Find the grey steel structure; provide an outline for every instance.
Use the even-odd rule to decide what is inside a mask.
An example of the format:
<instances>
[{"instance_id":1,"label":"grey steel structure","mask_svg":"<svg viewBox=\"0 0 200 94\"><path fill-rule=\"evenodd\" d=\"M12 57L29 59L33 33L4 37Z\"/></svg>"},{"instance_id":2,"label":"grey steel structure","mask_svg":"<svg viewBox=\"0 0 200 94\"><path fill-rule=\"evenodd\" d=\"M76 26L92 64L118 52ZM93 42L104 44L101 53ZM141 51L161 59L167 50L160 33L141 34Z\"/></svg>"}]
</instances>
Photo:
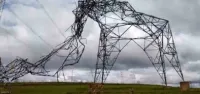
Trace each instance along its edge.
<instances>
[{"instance_id":1,"label":"grey steel structure","mask_svg":"<svg viewBox=\"0 0 200 94\"><path fill-rule=\"evenodd\" d=\"M85 24L88 18L92 18L91 19L97 22L101 30L100 35L98 51L97 56L96 68L94 80L95 83L100 83L98 82L104 83L117 59L120 53L129 42L132 41L134 42L144 51L164 82L166 86L167 84L165 64L167 62L171 63L172 66L176 71L183 81L184 79L175 45L173 38L172 32L170 28L169 21L164 19L136 11L127 1L107 0L78 0L78 6L73 12L75 16L75 22L73 26L72 30L76 38L80 38ZM135 27L146 33L146 36L134 38L130 37L124 37L124 35L131 27ZM125 26L130 27L125 30L118 31L119 33L114 32L119 28ZM128 40L128 42L124 43L125 45L121 47L117 45L123 40ZM110 18L116 20L110 23L106 20ZM136 41L141 39L144 43L142 45ZM157 51L156 55L152 55L151 50ZM113 16L107 16L111 14ZM111 17L115 16L115 18Z\"/></svg>"},{"instance_id":2,"label":"grey steel structure","mask_svg":"<svg viewBox=\"0 0 200 94\"><path fill-rule=\"evenodd\" d=\"M173 38L172 32L170 28L169 21L161 18L146 14L141 12L137 12L127 1L107 0L78 0L78 6L73 12L75 16L75 20L74 24L72 24L71 28L72 36L68 37L65 41L52 51L51 53L34 63L30 63L25 59L20 58L15 60L6 66L0 65L4 76L0 75L0 79L2 80L11 76L12 80L16 79L25 75L29 73L36 75L49 76L47 71L45 70L45 66L48 62L53 56L59 56L64 58L63 62L61 66L53 76L57 75L61 71L67 66L72 65L78 63L84 51L85 47L84 43L82 41L82 34L85 24L89 18L97 22L100 28L100 34L98 50L97 57L96 67L94 79L94 83L104 83L106 80L120 53L130 42L136 43L145 53L157 71L164 83L167 85L166 72L166 68L165 63L169 62L176 71L183 81L184 79L175 45ZM127 36L126 32L131 32L134 34L135 31L130 28L134 28L133 27L138 29L145 34L140 37L135 37ZM66 56L61 56L57 53L61 50L68 52ZM11 70L15 70L12 72L7 72ZM120 28L125 29L120 31ZM15 68L13 69L13 65Z\"/></svg>"}]
</instances>

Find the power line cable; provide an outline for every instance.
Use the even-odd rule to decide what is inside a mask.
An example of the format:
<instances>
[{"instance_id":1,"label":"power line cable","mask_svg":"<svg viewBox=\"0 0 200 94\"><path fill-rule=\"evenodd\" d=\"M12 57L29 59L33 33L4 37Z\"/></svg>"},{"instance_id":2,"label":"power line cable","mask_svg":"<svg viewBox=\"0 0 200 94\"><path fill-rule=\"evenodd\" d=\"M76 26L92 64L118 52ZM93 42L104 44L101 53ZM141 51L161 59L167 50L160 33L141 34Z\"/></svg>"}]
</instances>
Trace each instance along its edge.
<instances>
[{"instance_id":1,"label":"power line cable","mask_svg":"<svg viewBox=\"0 0 200 94\"><path fill-rule=\"evenodd\" d=\"M27 24L14 12L9 8L7 9L18 19L28 28L29 28L32 33L34 34L41 40L50 48L53 49L53 47L47 42L39 35Z\"/></svg>"},{"instance_id":2,"label":"power line cable","mask_svg":"<svg viewBox=\"0 0 200 94\"><path fill-rule=\"evenodd\" d=\"M43 4L39 2L41 1L37 0L36 0L38 3L42 8L44 12L48 17L57 29L61 35L65 38L67 37L62 33L62 32L60 28L58 26L53 19L52 17L51 19L51 17L46 10Z\"/></svg>"}]
</instances>

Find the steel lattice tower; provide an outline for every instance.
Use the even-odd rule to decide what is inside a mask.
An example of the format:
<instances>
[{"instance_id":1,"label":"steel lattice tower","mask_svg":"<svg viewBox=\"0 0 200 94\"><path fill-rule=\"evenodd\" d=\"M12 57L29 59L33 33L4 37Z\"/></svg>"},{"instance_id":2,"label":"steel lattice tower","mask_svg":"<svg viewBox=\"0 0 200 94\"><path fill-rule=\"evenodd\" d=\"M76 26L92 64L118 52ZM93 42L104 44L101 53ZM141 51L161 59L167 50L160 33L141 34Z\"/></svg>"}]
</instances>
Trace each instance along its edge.
<instances>
[{"instance_id":1,"label":"steel lattice tower","mask_svg":"<svg viewBox=\"0 0 200 94\"><path fill-rule=\"evenodd\" d=\"M129 3L125 1L107 0L78 0L78 6L73 12L75 15L75 22L73 26L74 35L77 37L81 37L81 33L83 32L83 29L88 17L97 22L101 30L100 35L98 51L97 58L95 75L94 80L95 83L100 83L98 82L104 83L109 74L109 73L117 59L120 53L124 48L130 41L134 41L144 51L164 82L167 86L165 63L167 62L171 63L172 66L183 80L184 80L175 45L173 38L172 32L170 28L169 21L164 19L136 11ZM127 32L129 28L123 31L119 31L121 34L114 33L115 29L119 28L124 26L135 27L141 30L147 34L145 37L132 38L130 37L124 37L123 34ZM111 13L117 17L116 20L120 20L120 22L116 21L111 24L107 23L106 19L108 18L106 14L110 14ZM118 43L123 40L129 40L125 45L121 47L117 46ZM145 43L143 45L139 44L136 40L141 40ZM156 55L152 55L151 52L152 49L157 52Z\"/></svg>"}]
</instances>

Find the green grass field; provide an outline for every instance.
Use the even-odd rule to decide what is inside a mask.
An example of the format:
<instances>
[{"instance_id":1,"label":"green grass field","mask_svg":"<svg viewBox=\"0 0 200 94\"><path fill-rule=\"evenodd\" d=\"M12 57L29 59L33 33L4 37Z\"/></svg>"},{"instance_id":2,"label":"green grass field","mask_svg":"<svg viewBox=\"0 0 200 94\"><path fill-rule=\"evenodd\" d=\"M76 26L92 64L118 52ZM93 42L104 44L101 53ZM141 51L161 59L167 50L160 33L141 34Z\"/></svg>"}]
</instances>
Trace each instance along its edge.
<instances>
[{"instance_id":1,"label":"green grass field","mask_svg":"<svg viewBox=\"0 0 200 94\"><path fill-rule=\"evenodd\" d=\"M88 89L88 84L84 83L59 83L53 82L55 83L13 83L11 88L12 94L89 94L87 93ZM190 90L186 92L182 92L181 93L180 88L174 87L170 87L164 88L163 86L155 85L142 85L136 84L132 85L122 84L107 84L105 85L104 86L104 93L102 94L131 94L130 91L131 88L133 88L135 93L133 94L200 94L200 89L190 89Z\"/></svg>"}]
</instances>

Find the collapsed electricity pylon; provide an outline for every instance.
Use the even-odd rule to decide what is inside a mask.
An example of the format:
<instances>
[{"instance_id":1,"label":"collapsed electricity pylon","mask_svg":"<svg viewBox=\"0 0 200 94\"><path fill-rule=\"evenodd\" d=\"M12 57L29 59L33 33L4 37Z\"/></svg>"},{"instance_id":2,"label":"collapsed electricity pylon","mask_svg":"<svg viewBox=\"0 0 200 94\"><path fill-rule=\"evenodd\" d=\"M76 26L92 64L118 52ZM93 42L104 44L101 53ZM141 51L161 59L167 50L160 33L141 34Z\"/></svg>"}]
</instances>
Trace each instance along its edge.
<instances>
[{"instance_id":1,"label":"collapsed electricity pylon","mask_svg":"<svg viewBox=\"0 0 200 94\"><path fill-rule=\"evenodd\" d=\"M96 66L94 81L96 83L104 83L106 80L121 51L131 42L134 42L144 51L164 82L166 86L167 84L165 64L168 61L176 71L180 77L184 80L183 74L182 73L180 64L177 53L172 34L168 20L167 20L150 15L144 13L138 12L126 1L106 0L79 0L77 8L73 12L75 16L75 21L71 28L72 36L66 39L66 40L50 53L36 62L34 63L29 63L27 59L22 59L20 58L15 60L6 66L1 68L5 70L1 72L4 74L0 76L0 80L10 79L10 81L17 79L29 73L35 75L50 76L46 70L45 67L49 60L54 56L58 56L64 58L63 62L61 66L53 76L57 74L67 66L72 65L78 63L83 53L85 46L82 42L82 35L83 29L88 18L90 18L96 22L97 22L101 30L100 35ZM140 31L145 33L145 36L139 37L127 37L126 32L131 31L134 35L134 31L131 28L133 27L138 28ZM68 54L64 56L60 56L58 53L62 50L66 51ZM127 28L124 30L120 30L120 28ZM126 41L122 43L124 45L120 45L122 41ZM111 18L113 20L107 20Z\"/></svg>"},{"instance_id":2,"label":"collapsed electricity pylon","mask_svg":"<svg viewBox=\"0 0 200 94\"><path fill-rule=\"evenodd\" d=\"M100 35L98 52L97 57L96 68L94 80L95 83L104 83L110 72L120 53L124 48L128 44L132 41L134 42L144 51L164 82L166 86L167 84L165 64L167 62L171 63L172 66L176 71L183 81L184 79L182 72L181 67L173 38L169 23L169 21L167 20L150 15L144 13L138 12L126 1L108 0L78 0L78 6L73 12L75 16L75 22L73 26L74 32L75 37L81 37L81 33L83 32L83 29L88 17L97 22L101 30ZM131 27L135 27L137 28L146 34L146 36L134 38L130 37L124 37L125 33L130 30ZM124 40L128 41L122 46L118 46L119 42ZM127 29L120 31L118 30L119 33L116 33L117 29L122 27L128 27ZM109 24L109 18L116 19ZM143 44L139 43L137 40L143 41ZM156 54L152 52L152 50L156 51Z\"/></svg>"}]
</instances>

